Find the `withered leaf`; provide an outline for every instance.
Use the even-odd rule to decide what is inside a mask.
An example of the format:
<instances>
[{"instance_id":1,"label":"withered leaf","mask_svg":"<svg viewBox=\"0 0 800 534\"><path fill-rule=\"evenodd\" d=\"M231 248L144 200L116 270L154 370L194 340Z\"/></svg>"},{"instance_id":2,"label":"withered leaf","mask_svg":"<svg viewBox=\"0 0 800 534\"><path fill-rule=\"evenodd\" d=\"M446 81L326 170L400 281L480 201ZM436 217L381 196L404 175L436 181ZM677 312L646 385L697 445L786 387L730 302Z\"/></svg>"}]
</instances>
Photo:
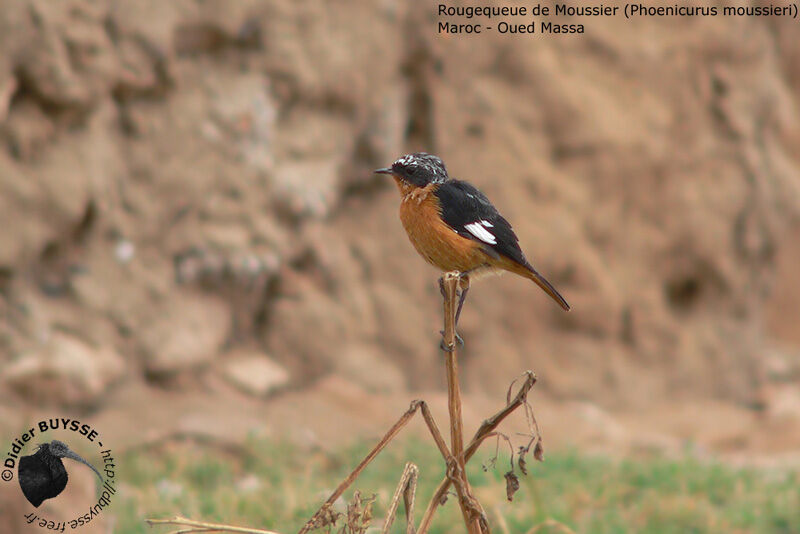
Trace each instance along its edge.
<instances>
[{"instance_id":1,"label":"withered leaf","mask_svg":"<svg viewBox=\"0 0 800 534\"><path fill-rule=\"evenodd\" d=\"M530 452L530 443L526 446L519 446L518 457L518 464L521 471L524 475L528 475L527 467L527 463L525 459L526 455Z\"/></svg>"},{"instance_id":2,"label":"withered leaf","mask_svg":"<svg viewBox=\"0 0 800 534\"><path fill-rule=\"evenodd\" d=\"M518 459L518 463L520 470L523 474L523 475L527 475L528 473L526 465L526 461L524 455L520 454Z\"/></svg>"},{"instance_id":3,"label":"withered leaf","mask_svg":"<svg viewBox=\"0 0 800 534\"><path fill-rule=\"evenodd\" d=\"M543 447L541 439L539 439L536 444L534 448L534 455L535 459L539 461L543 461Z\"/></svg>"},{"instance_id":4,"label":"withered leaf","mask_svg":"<svg viewBox=\"0 0 800 534\"><path fill-rule=\"evenodd\" d=\"M512 471L508 471L504 476L506 480L506 486L507 498L509 501L513 501L513 496L519 489L520 485L518 477Z\"/></svg>"}]
</instances>

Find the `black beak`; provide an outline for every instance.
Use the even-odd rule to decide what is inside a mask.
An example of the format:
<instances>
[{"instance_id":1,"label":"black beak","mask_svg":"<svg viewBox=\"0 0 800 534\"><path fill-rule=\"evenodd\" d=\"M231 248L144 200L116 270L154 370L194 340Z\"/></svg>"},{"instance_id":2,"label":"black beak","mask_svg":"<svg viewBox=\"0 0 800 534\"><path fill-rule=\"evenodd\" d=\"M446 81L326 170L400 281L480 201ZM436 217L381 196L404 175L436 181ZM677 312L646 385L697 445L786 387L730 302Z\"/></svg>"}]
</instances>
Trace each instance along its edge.
<instances>
[{"instance_id":1,"label":"black beak","mask_svg":"<svg viewBox=\"0 0 800 534\"><path fill-rule=\"evenodd\" d=\"M381 168L374 171L373 170L374 173L385 174L394 174L394 171L390 168Z\"/></svg>"}]
</instances>

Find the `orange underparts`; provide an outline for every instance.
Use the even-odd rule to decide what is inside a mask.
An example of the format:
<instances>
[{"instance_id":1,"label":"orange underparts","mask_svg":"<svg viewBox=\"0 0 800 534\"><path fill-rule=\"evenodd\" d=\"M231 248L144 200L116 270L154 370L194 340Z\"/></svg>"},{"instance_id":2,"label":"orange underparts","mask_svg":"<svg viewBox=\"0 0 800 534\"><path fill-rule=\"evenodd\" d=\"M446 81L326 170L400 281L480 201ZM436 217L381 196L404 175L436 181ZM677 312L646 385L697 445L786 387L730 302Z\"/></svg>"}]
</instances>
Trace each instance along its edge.
<instances>
[{"instance_id":1,"label":"orange underparts","mask_svg":"<svg viewBox=\"0 0 800 534\"><path fill-rule=\"evenodd\" d=\"M430 184L422 188L416 188L405 183L400 178L395 178L401 193L400 219L414 247L428 262L444 271L456 271L465 272L491 265L495 261L484 252L478 242L461 236L442 221L438 199L434 193L437 184Z\"/></svg>"}]
</instances>

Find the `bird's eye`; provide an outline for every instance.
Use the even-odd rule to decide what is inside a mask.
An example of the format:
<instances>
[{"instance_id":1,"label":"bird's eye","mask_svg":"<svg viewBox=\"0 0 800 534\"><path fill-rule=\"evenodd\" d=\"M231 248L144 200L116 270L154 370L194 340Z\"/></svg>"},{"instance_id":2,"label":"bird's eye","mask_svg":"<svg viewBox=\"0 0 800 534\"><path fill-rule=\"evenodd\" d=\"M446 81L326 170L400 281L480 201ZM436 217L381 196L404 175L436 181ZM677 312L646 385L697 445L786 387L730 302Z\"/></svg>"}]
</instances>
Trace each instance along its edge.
<instances>
[{"instance_id":1,"label":"bird's eye","mask_svg":"<svg viewBox=\"0 0 800 534\"><path fill-rule=\"evenodd\" d=\"M408 167L406 170L407 174L412 175L413 175L416 173L417 169L417 167Z\"/></svg>"}]
</instances>

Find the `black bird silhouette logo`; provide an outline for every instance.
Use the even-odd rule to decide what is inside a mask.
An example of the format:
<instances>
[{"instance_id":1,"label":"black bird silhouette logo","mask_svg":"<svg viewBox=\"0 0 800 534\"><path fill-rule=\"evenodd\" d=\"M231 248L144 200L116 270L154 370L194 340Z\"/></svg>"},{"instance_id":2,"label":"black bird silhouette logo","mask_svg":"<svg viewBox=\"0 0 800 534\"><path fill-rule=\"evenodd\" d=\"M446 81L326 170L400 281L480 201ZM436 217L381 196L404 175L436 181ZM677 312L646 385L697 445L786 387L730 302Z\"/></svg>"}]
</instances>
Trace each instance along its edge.
<instances>
[{"instance_id":1,"label":"black bird silhouette logo","mask_svg":"<svg viewBox=\"0 0 800 534\"><path fill-rule=\"evenodd\" d=\"M65 443L57 440L53 440L49 443L40 444L34 454L19 458L18 477L20 486L26 498L33 506L38 508L43 501L56 497L65 489L68 481L68 475L61 458L68 458L82 463L91 468L102 482L102 477L97 469L79 455L69 449Z\"/></svg>"}]
</instances>

